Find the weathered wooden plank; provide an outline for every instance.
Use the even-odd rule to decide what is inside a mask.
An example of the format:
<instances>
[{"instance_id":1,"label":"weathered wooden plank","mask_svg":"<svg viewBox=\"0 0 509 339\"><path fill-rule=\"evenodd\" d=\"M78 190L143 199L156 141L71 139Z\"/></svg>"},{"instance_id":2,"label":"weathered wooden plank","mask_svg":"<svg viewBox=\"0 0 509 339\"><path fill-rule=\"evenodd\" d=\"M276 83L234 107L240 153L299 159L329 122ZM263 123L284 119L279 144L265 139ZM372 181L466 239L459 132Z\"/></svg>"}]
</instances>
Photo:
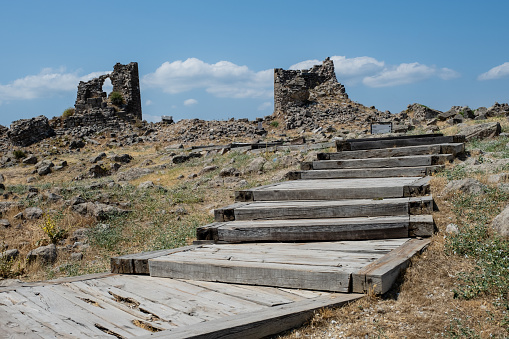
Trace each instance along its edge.
<instances>
[{"instance_id":1,"label":"weathered wooden plank","mask_svg":"<svg viewBox=\"0 0 509 339\"><path fill-rule=\"evenodd\" d=\"M429 239L411 239L401 246L395 249L388 254L378 259L352 275L352 291L355 293L361 293L372 289L376 293L382 294L386 292L390 289L402 270L408 266L410 258L427 246L432 241Z\"/></svg>"},{"instance_id":2,"label":"weathered wooden plank","mask_svg":"<svg viewBox=\"0 0 509 339\"><path fill-rule=\"evenodd\" d=\"M249 205L249 203L235 203L225 207L219 208L214 210L214 218L216 222L220 222L229 221L235 220L234 210Z\"/></svg>"},{"instance_id":3,"label":"weathered wooden plank","mask_svg":"<svg viewBox=\"0 0 509 339\"><path fill-rule=\"evenodd\" d=\"M337 179L309 180L288 181L238 192L243 194L236 194L236 199L249 199L249 201L299 200L330 200L353 199L380 198L388 198L403 197L403 187L408 186L420 178L416 177L392 177L388 178Z\"/></svg>"},{"instance_id":4,"label":"weathered wooden plank","mask_svg":"<svg viewBox=\"0 0 509 339\"><path fill-rule=\"evenodd\" d=\"M425 176L427 177L420 178L409 184L404 186L404 197L411 197L428 195L430 192L430 183L431 177L429 176Z\"/></svg>"},{"instance_id":5,"label":"weathered wooden plank","mask_svg":"<svg viewBox=\"0 0 509 339\"><path fill-rule=\"evenodd\" d=\"M205 252L189 253L184 256L178 255L172 256L172 260L184 260L187 262L200 263L203 257L217 261L223 261L245 263L266 263L273 264L294 265L324 267L340 267L346 271L357 270L373 261L385 253L351 253L345 252L327 253L321 254L316 252L309 255L304 254L279 252L272 250L268 253L263 253L263 256L258 253L245 253L234 251L219 250L215 252Z\"/></svg>"},{"instance_id":6,"label":"weathered wooden plank","mask_svg":"<svg viewBox=\"0 0 509 339\"><path fill-rule=\"evenodd\" d=\"M185 280L186 283L206 288L217 292L253 302L265 306L271 307L302 300L305 298L295 295L291 298L292 294L281 291L276 288L261 286L256 286L232 284L228 284L213 282L203 281Z\"/></svg>"},{"instance_id":7,"label":"weathered wooden plank","mask_svg":"<svg viewBox=\"0 0 509 339\"><path fill-rule=\"evenodd\" d=\"M418 155L414 156L395 157L387 158L379 158L359 159L337 160L321 160L312 162L312 169L316 170L327 169L369 168L405 167L428 166L432 165L432 155Z\"/></svg>"},{"instance_id":8,"label":"weathered wooden plank","mask_svg":"<svg viewBox=\"0 0 509 339\"><path fill-rule=\"evenodd\" d=\"M18 339L33 338L56 337L57 333L30 318L12 310L0 304L0 338L20 338Z\"/></svg>"},{"instance_id":9,"label":"weathered wooden plank","mask_svg":"<svg viewBox=\"0 0 509 339\"><path fill-rule=\"evenodd\" d=\"M67 283L69 282L86 280L99 279L113 275L109 272L104 272L102 273L97 273L79 276L68 277L36 282L22 282L4 287L0 287L0 293L9 291L13 291L19 288L24 287L46 286L47 285Z\"/></svg>"},{"instance_id":10,"label":"weathered wooden plank","mask_svg":"<svg viewBox=\"0 0 509 339\"><path fill-rule=\"evenodd\" d=\"M312 200L308 201L282 201L256 202L240 206L234 209L232 220L281 219L302 219L350 217L357 217L362 216L366 217L392 215L401 215L408 214L409 210L409 202L408 198L392 198L376 200L370 199L357 199L333 201L316 201Z\"/></svg>"},{"instance_id":11,"label":"weathered wooden plank","mask_svg":"<svg viewBox=\"0 0 509 339\"><path fill-rule=\"evenodd\" d=\"M317 156L318 160L341 160L356 159L379 158L397 157L413 155L436 154L441 153L442 145L438 144L432 145L425 145L402 147L382 149L376 149L353 151L348 151L329 153L318 153Z\"/></svg>"},{"instance_id":12,"label":"weathered wooden plank","mask_svg":"<svg viewBox=\"0 0 509 339\"><path fill-rule=\"evenodd\" d=\"M451 154L455 156L464 153L465 149L465 146L463 142L459 143L455 143L443 144L441 146L441 153L446 154Z\"/></svg>"},{"instance_id":13,"label":"weathered wooden plank","mask_svg":"<svg viewBox=\"0 0 509 339\"><path fill-rule=\"evenodd\" d=\"M431 214L434 210L434 201L432 196L430 195L426 195L428 196L413 197L409 197L409 214L412 215L418 215Z\"/></svg>"},{"instance_id":14,"label":"weathered wooden plank","mask_svg":"<svg viewBox=\"0 0 509 339\"><path fill-rule=\"evenodd\" d=\"M183 247L176 249L168 249L156 251L136 253L118 257L111 257L110 262L111 272L121 274L149 274L148 267L148 261L149 259L170 254L176 251L185 251L193 249L198 245L190 245L192 246Z\"/></svg>"},{"instance_id":15,"label":"weathered wooden plank","mask_svg":"<svg viewBox=\"0 0 509 339\"><path fill-rule=\"evenodd\" d=\"M217 241L234 243L239 242L274 241L286 242L299 241L326 241L349 240L383 239L392 238L404 238L408 237L408 216L400 216L398 217L338 218L308 219L274 220L240 221L234 221L225 223L217 227Z\"/></svg>"},{"instance_id":16,"label":"weathered wooden plank","mask_svg":"<svg viewBox=\"0 0 509 339\"><path fill-rule=\"evenodd\" d=\"M306 300L285 305L278 306L252 313L248 313L226 318L219 321L213 321L207 322L194 326L156 333L144 338L170 338L174 339L181 338L239 338L252 339L266 337L272 335L297 327L301 325L313 317L315 311L325 307L339 307L360 298L364 295L358 294L346 294L348 295L335 294L335 295Z\"/></svg>"},{"instance_id":17,"label":"weathered wooden plank","mask_svg":"<svg viewBox=\"0 0 509 339\"><path fill-rule=\"evenodd\" d=\"M375 139L352 139L342 143L338 141L337 146L338 152L345 150L353 151L357 150L376 149L389 148L396 147L413 146L433 144L458 143L465 141L464 137L458 136L431 136L427 137L419 136L410 136L407 138L389 139L385 138Z\"/></svg>"},{"instance_id":18,"label":"weathered wooden plank","mask_svg":"<svg viewBox=\"0 0 509 339\"><path fill-rule=\"evenodd\" d=\"M318 170L302 171L298 172L294 171L289 173L287 177L290 180L305 180L328 179L366 178L406 177L420 177L429 175L443 169L444 165L430 165L432 166L409 167L384 168L348 169L338 169Z\"/></svg>"},{"instance_id":19,"label":"weathered wooden plank","mask_svg":"<svg viewBox=\"0 0 509 339\"><path fill-rule=\"evenodd\" d=\"M184 257L174 261L172 255L149 260L150 272L151 276L181 279L212 281L257 285L319 290L349 293L350 272L345 272L342 268L334 267L321 267L283 264L227 261L223 260L204 259L200 262L186 261Z\"/></svg>"},{"instance_id":20,"label":"weathered wooden plank","mask_svg":"<svg viewBox=\"0 0 509 339\"><path fill-rule=\"evenodd\" d=\"M8 310L12 315L21 314L25 317L18 319L22 320L26 318L28 323L34 321L42 325L36 329L45 337L50 338L52 333L81 336L97 338L104 337L104 333L94 325L101 321L89 321L93 316L79 308L75 310L66 300L61 300L52 293L44 294L35 294L33 290L39 288L45 289L50 286L42 287L24 288L17 291L5 292L7 299L12 304L4 303L8 306ZM126 336L131 336L132 333L120 329L117 333ZM68 312L73 309L72 317ZM66 308L68 311L61 311Z\"/></svg>"},{"instance_id":21,"label":"weathered wooden plank","mask_svg":"<svg viewBox=\"0 0 509 339\"><path fill-rule=\"evenodd\" d=\"M432 215L410 215L409 234L410 237L431 237L436 230L436 227Z\"/></svg>"},{"instance_id":22,"label":"weathered wooden plank","mask_svg":"<svg viewBox=\"0 0 509 339\"><path fill-rule=\"evenodd\" d=\"M237 314L231 311L231 307L220 303L212 306L208 303L204 303L202 299L193 294L181 289L178 285L173 285L174 279L161 278L146 276L129 276L129 279L125 279L125 276L119 276L108 279L107 283L109 283L117 288L127 291L144 299L167 308L162 314L171 314L172 310L176 311L175 316L167 318L176 324L194 324L235 314Z\"/></svg>"}]
</instances>

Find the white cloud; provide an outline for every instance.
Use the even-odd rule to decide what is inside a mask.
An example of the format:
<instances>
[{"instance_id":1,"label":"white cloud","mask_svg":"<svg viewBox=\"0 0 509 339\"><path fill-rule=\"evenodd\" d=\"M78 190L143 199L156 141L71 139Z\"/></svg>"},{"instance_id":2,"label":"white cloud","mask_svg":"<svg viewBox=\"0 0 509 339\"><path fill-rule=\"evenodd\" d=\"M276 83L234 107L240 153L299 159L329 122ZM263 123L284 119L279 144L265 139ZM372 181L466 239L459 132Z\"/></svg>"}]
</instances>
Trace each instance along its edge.
<instances>
[{"instance_id":1,"label":"white cloud","mask_svg":"<svg viewBox=\"0 0 509 339\"><path fill-rule=\"evenodd\" d=\"M459 76L459 73L447 68L443 68L439 69L434 66L428 66L415 62L413 63L403 63L399 65L386 68L378 74L364 78L363 82L366 86L373 87L386 87L402 85L413 83L434 77L438 77L444 80L455 78Z\"/></svg>"},{"instance_id":2,"label":"white cloud","mask_svg":"<svg viewBox=\"0 0 509 339\"><path fill-rule=\"evenodd\" d=\"M488 71L478 76L478 80L489 80L498 79L506 77L509 77L509 62L506 62L498 66L492 68Z\"/></svg>"},{"instance_id":3,"label":"white cloud","mask_svg":"<svg viewBox=\"0 0 509 339\"><path fill-rule=\"evenodd\" d=\"M261 111L265 111L269 109L273 108L273 102L266 102L262 103L262 104L258 106L258 110Z\"/></svg>"},{"instance_id":4,"label":"white cloud","mask_svg":"<svg viewBox=\"0 0 509 339\"><path fill-rule=\"evenodd\" d=\"M195 99L188 99L184 101L184 105L186 106L189 106L197 104L199 102Z\"/></svg>"},{"instance_id":5,"label":"white cloud","mask_svg":"<svg viewBox=\"0 0 509 339\"><path fill-rule=\"evenodd\" d=\"M148 74L144 76L142 82L146 87L160 88L165 92L172 94L180 93L196 89L204 89L208 92L218 97L245 98L272 97L273 91L273 69L256 72L251 70L246 66L240 66L227 61L220 61L214 64L209 64L195 58L189 58L184 61L179 60L171 62L165 62L153 73Z\"/></svg>"},{"instance_id":6,"label":"white cloud","mask_svg":"<svg viewBox=\"0 0 509 339\"><path fill-rule=\"evenodd\" d=\"M334 63L336 75L339 82L350 85L354 85L361 82L365 85L371 87L384 87L402 85L416 82L433 77L438 77L444 80L448 80L459 77L459 73L451 69L424 65L416 62L412 63L402 63L398 65L386 65L384 61L380 61L374 58L366 56L352 58L348 58L344 56L332 56L331 59ZM312 67L313 65L322 64L322 61L316 60L306 60L290 66L290 69L307 69Z\"/></svg>"},{"instance_id":7,"label":"white cloud","mask_svg":"<svg viewBox=\"0 0 509 339\"><path fill-rule=\"evenodd\" d=\"M35 99L52 95L64 92L77 91L78 81L87 81L102 74L106 74L109 72L95 72L79 77L78 72L66 73L64 68L57 70L46 68L36 75L28 75L23 78L17 79L6 85L0 84L0 99L5 100L20 100Z\"/></svg>"},{"instance_id":8,"label":"white cloud","mask_svg":"<svg viewBox=\"0 0 509 339\"><path fill-rule=\"evenodd\" d=\"M152 105L154 103L150 100L146 100L145 105L148 106Z\"/></svg>"},{"instance_id":9,"label":"white cloud","mask_svg":"<svg viewBox=\"0 0 509 339\"><path fill-rule=\"evenodd\" d=\"M343 83L352 85L358 83L366 76L374 75L383 69L385 64L383 61L379 61L374 58L365 56L352 58L347 58L344 56L332 56L331 59L334 63L336 75L339 81ZM306 69L310 68L314 65L321 65L323 61L315 60L307 60L290 66L290 69Z\"/></svg>"}]
</instances>

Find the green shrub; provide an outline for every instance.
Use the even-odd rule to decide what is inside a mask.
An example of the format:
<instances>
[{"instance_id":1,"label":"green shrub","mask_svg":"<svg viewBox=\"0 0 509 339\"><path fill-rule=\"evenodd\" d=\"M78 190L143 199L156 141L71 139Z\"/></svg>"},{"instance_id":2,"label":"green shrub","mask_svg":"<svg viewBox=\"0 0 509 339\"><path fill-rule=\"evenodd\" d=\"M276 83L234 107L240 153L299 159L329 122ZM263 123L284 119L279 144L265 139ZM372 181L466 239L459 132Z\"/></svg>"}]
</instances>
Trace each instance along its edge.
<instances>
[{"instance_id":1,"label":"green shrub","mask_svg":"<svg viewBox=\"0 0 509 339\"><path fill-rule=\"evenodd\" d=\"M62 115L62 118L66 119L71 116L73 116L75 112L75 108L70 107L65 110L64 111Z\"/></svg>"},{"instance_id":2,"label":"green shrub","mask_svg":"<svg viewBox=\"0 0 509 339\"><path fill-rule=\"evenodd\" d=\"M118 106L120 106L124 104L125 102L123 97L121 93L117 92L111 92L109 96L110 101L113 105Z\"/></svg>"},{"instance_id":3,"label":"green shrub","mask_svg":"<svg viewBox=\"0 0 509 339\"><path fill-rule=\"evenodd\" d=\"M276 128L279 126L279 122L277 121L273 121L269 124L273 127Z\"/></svg>"},{"instance_id":4,"label":"green shrub","mask_svg":"<svg viewBox=\"0 0 509 339\"><path fill-rule=\"evenodd\" d=\"M13 152L14 158L18 160L22 159L26 157L26 153L22 150L14 150Z\"/></svg>"}]
</instances>

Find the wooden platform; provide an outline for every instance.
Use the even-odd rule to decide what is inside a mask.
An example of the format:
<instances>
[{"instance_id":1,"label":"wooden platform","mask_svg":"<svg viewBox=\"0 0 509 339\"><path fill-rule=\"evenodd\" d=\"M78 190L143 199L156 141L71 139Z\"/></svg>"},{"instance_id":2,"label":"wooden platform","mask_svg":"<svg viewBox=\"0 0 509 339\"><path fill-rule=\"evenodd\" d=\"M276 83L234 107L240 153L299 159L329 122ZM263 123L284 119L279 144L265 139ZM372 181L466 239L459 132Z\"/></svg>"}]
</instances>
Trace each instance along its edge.
<instances>
[{"instance_id":1,"label":"wooden platform","mask_svg":"<svg viewBox=\"0 0 509 339\"><path fill-rule=\"evenodd\" d=\"M0 338L128 338L150 336L156 333L165 338L191 338L196 336L219 337L236 334L244 338L259 338L258 333L274 334L291 328L309 319L313 314L313 310L328 306L336 306L360 298L359 294L342 295L331 293L275 288L181 280L129 275L103 274L70 278L51 282L30 283L0 288Z\"/></svg>"},{"instance_id":2,"label":"wooden platform","mask_svg":"<svg viewBox=\"0 0 509 339\"><path fill-rule=\"evenodd\" d=\"M381 270L372 277L370 272L373 265L378 269L399 272L399 267L407 262L409 258L427 245L429 240L404 238L399 239L306 243L213 244L198 246L191 250L154 258L149 260L150 276L184 279L283 287L349 293L355 290L367 289L370 281L375 281ZM353 286L352 275L363 275L362 286ZM404 258L398 254L391 254L395 259L384 258L394 251L405 253ZM385 286L391 286L394 280L386 277ZM376 292L385 293L384 287L379 285Z\"/></svg>"}]
</instances>

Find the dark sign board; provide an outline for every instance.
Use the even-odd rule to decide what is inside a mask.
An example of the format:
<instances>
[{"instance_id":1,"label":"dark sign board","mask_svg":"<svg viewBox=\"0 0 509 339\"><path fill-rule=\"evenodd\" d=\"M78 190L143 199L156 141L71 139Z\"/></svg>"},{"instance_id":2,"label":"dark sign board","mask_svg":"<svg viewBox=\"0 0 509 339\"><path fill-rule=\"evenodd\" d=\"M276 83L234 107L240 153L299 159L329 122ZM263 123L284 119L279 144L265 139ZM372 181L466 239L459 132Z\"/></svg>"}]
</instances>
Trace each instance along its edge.
<instances>
[{"instance_id":1,"label":"dark sign board","mask_svg":"<svg viewBox=\"0 0 509 339\"><path fill-rule=\"evenodd\" d=\"M392 122L389 122L385 123L372 123L371 126L371 134L382 134L391 133L392 131Z\"/></svg>"}]
</instances>

